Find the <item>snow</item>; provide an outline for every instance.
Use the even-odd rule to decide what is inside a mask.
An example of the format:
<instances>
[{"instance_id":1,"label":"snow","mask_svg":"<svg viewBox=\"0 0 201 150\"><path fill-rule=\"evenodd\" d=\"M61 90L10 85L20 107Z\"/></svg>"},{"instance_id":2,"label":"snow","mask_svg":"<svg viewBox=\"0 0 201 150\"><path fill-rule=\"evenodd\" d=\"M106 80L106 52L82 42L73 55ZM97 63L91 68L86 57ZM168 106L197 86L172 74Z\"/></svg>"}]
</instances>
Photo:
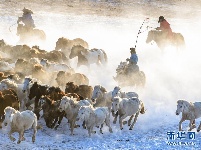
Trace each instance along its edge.
<instances>
[{"instance_id":1,"label":"snow","mask_svg":"<svg viewBox=\"0 0 201 150\"><path fill-rule=\"evenodd\" d=\"M57 130L50 129L46 127L42 117L38 122L44 127L37 134L35 143L31 143L32 130L25 131L25 136L26 140L18 144L9 140L6 128L0 130L0 149L29 149L35 150L58 149L87 149L91 150L102 149L165 149L201 149L201 134L196 132L196 129L193 129L196 135L195 140L183 139L185 140L172 140L175 141L194 142L196 145L179 145L173 146L167 145L168 139L167 132L178 132L178 126L181 116L175 116L176 106L177 99L185 99L192 102L199 101L201 96L200 91L201 87L200 72L201 61L200 56L200 25L201 21L200 17L200 5L199 1L180 1L176 3L174 0L158 1L153 0L147 1L146 0L133 2L128 1L128 4L123 0L121 5L118 3L108 4L110 7L123 10L119 14L114 10L109 11L105 7L105 2L89 3L90 7L80 9L79 2L70 2L64 5L72 5L68 10L63 6L59 9L62 1L54 2L51 6L51 1L40 0L46 5L41 10L35 0L33 2L20 0L18 4L10 0L1 2L0 25L0 37L10 44L16 44L19 38L15 35L16 31L16 25L13 25L21 14L21 9L25 6L32 9L34 12L33 18L37 27L44 30L47 35L47 43L39 47L49 50L53 50L57 39L62 36L72 39L75 38L82 38L89 43L90 48L100 48L105 50L108 56L108 64L106 68L98 68L92 65L90 72L83 66L75 71L87 74L90 81L90 85L94 86L99 83L110 92L117 84L111 76L115 76L115 70L119 63L130 57L129 48L134 47L138 31L144 19L148 17L150 21L143 26L142 31L148 26L157 27L158 16L163 13L171 24L173 31L182 33L185 38L187 48L181 52L177 52L174 48L169 48L162 52L155 44L149 45L145 43L147 32L140 34L138 39L137 50L140 70L144 71L146 75L146 86L142 89L137 89L134 87L126 87L122 89L125 91L136 91L145 105L146 113L139 115L137 122L131 132L126 124L123 130L120 130L118 122L114 125L111 118L113 133L109 133L108 128L105 126L101 135L96 128L97 133L89 139L87 131L81 128L74 129L76 135L70 136L70 131L65 118ZM188 128L188 121L183 122L183 129L187 134ZM197 128L201 119L197 119L196 122ZM76 60L75 58L71 65L75 64ZM16 132L13 136L19 138ZM83 3L83 7L89 4ZM140 6L145 10L139 9ZM10 26L11 32L9 31Z\"/></svg>"}]
</instances>

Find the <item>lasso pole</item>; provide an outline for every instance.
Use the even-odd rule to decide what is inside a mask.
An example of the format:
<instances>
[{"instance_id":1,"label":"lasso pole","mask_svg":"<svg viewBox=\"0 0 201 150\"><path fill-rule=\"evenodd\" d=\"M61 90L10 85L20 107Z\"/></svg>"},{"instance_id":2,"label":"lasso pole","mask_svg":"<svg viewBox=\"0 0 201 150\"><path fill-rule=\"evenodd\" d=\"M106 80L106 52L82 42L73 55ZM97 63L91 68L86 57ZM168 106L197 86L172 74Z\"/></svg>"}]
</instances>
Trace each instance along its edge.
<instances>
[{"instance_id":1,"label":"lasso pole","mask_svg":"<svg viewBox=\"0 0 201 150\"><path fill-rule=\"evenodd\" d=\"M135 46L135 50L136 49L138 37L141 32L142 27L144 24L149 18L147 18L143 21L142 25L141 25L137 35Z\"/></svg>"}]
</instances>

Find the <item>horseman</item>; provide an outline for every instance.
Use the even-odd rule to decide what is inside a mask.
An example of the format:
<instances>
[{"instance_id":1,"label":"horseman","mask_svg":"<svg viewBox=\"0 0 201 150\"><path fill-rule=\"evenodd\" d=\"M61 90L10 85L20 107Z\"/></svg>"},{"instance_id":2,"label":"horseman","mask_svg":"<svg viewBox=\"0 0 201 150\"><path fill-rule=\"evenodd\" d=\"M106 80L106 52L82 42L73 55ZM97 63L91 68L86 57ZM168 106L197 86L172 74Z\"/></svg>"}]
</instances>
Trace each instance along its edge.
<instances>
[{"instance_id":1,"label":"horseman","mask_svg":"<svg viewBox=\"0 0 201 150\"><path fill-rule=\"evenodd\" d=\"M129 62L128 64L127 71L126 71L128 75L134 73L138 72L139 70L139 66L137 64L138 60L138 56L137 56L135 48L130 48L130 52L131 54L130 58L125 59Z\"/></svg>"},{"instance_id":2,"label":"horseman","mask_svg":"<svg viewBox=\"0 0 201 150\"><path fill-rule=\"evenodd\" d=\"M22 22L24 24L23 28L24 28L26 32L32 31L35 27L34 21L32 17L33 12L30 10L24 7L23 11L22 9L23 13L22 17L18 17L18 18L17 22L19 27L20 24L18 23ZM19 35L19 33L16 34Z\"/></svg>"},{"instance_id":3,"label":"horseman","mask_svg":"<svg viewBox=\"0 0 201 150\"><path fill-rule=\"evenodd\" d=\"M172 30L170 26L170 25L163 16L160 16L158 22L159 24L160 22L160 27L157 27L156 30L161 30L164 37L165 38L171 40L172 40L173 35Z\"/></svg>"}]
</instances>

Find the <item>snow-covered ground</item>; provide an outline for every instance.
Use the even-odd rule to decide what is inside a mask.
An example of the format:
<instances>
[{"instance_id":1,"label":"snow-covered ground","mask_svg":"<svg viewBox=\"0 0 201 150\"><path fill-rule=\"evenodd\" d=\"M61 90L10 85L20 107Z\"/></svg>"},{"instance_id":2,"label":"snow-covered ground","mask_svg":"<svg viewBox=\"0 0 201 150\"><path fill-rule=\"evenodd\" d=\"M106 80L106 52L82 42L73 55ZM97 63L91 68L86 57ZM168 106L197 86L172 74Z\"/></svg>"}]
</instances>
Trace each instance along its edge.
<instances>
[{"instance_id":1,"label":"snow-covered ground","mask_svg":"<svg viewBox=\"0 0 201 150\"><path fill-rule=\"evenodd\" d=\"M201 133L197 133L195 128L194 131L196 136L194 140L186 138L182 140L172 140L175 142L184 142L184 144L172 146L167 144L168 140L168 133L173 131L176 135L178 131L178 124L181 117L175 115L177 99L185 99L192 102L201 101L201 90L200 69L201 65L200 52L200 38L201 32L200 27L201 21L200 16L201 4L197 1L180 0L177 4L174 0L158 1L154 1L139 0L134 3L129 2L129 6L124 0L122 4L109 2L108 4L98 1L96 5L87 0L84 4L79 6L79 2L69 1L69 4L61 0L56 2L51 5L51 1L41 0L38 5L35 0L33 2L20 0L18 4L11 0L5 1L0 4L0 16L0 39L3 38L7 43L15 45L19 39L16 35L16 25L17 17L22 14L21 10L24 6L33 10L34 12L33 18L37 27L44 30L47 35L47 41L45 45L40 46L47 50L53 50L56 42L58 38L63 36L71 39L79 37L85 39L89 44L90 48L101 48L105 50L108 56L108 64L106 68L97 68L93 65L90 72L83 67L75 71L86 74L90 80L90 85L102 84L109 92L118 84L112 79L115 74L115 70L119 63L126 60L130 55L129 48L135 46L138 31L145 18L149 17L149 21L144 24L142 31L144 31L146 26L156 27L160 24L157 23L159 15L164 15L170 23L173 31L182 33L185 38L186 44L186 49L180 52L172 48L168 48L162 53L155 44L151 45L146 44L147 31L140 34L138 38L137 49L140 70L145 72L147 80L145 88L141 89L137 89L133 87L126 87L122 89L125 91L135 91L139 93L140 99L144 102L146 110L145 114L139 115L137 123L132 131L125 125L123 130L119 130L119 124L114 125L111 120L113 133L109 133L108 128L104 127L103 134L98 133L89 138L87 131L81 128L75 129L75 135L70 137L70 131L65 118L62 122L60 127L56 131L46 127L42 118L38 123L43 125L43 129L38 131L35 144L31 143L32 130L28 130L25 134L26 140L18 144L11 142L6 133L6 129L0 130L0 149L73 149L151 149L155 150L164 149L201 149ZM188 121L183 123L183 128L186 134L188 130ZM120 16L116 10L122 10ZM201 119L197 119L196 124L198 125ZM111 7L111 15L107 9ZM76 8L70 12L67 8L71 9ZM94 13L89 13L91 8ZM93 5L98 7L92 9ZM14 137L19 137L15 133ZM193 145L189 144L194 141ZM40 4L43 8L39 8Z\"/></svg>"}]
</instances>

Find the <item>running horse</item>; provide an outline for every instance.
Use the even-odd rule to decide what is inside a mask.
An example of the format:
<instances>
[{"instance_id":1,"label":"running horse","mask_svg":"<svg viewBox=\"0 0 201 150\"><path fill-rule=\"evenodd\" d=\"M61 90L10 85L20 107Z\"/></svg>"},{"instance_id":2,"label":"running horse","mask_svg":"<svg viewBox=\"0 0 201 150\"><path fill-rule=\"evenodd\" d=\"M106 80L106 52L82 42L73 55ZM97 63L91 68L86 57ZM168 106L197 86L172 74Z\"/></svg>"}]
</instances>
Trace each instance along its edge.
<instances>
[{"instance_id":1,"label":"running horse","mask_svg":"<svg viewBox=\"0 0 201 150\"><path fill-rule=\"evenodd\" d=\"M146 43L150 43L150 42L154 41L161 50L162 50L166 47L170 45L171 45L177 48L178 50L181 49L185 48L185 41L183 35L180 33L174 33L173 31L173 35L171 39L168 39L164 37L165 35L162 31L152 30L148 32L148 37L147 35Z\"/></svg>"},{"instance_id":2,"label":"running horse","mask_svg":"<svg viewBox=\"0 0 201 150\"><path fill-rule=\"evenodd\" d=\"M19 37L20 38L19 43L28 43L37 41L41 43L45 42L46 38L46 35L44 31L39 29L33 29L29 31L27 31L27 29L22 25L24 24L18 24L17 30L17 34Z\"/></svg>"}]
</instances>

